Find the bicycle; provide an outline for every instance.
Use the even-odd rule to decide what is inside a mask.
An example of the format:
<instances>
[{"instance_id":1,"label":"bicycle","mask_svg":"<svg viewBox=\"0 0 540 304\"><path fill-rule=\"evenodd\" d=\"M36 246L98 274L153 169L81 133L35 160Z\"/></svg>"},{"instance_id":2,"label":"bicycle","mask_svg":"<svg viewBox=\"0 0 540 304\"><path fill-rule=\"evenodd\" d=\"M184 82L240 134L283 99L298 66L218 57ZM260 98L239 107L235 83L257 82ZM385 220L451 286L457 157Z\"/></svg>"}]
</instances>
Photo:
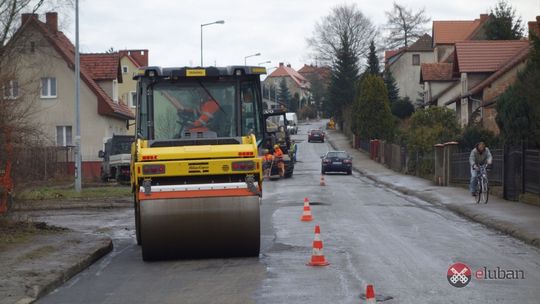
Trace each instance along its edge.
<instances>
[{"instance_id":1,"label":"bicycle","mask_svg":"<svg viewBox=\"0 0 540 304\"><path fill-rule=\"evenodd\" d=\"M487 204L489 197L489 191L487 173L487 165L480 165L477 170L478 172L477 177L476 198L476 202L478 205L481 201L485 204Z\"/></svg>"}]
</instances>

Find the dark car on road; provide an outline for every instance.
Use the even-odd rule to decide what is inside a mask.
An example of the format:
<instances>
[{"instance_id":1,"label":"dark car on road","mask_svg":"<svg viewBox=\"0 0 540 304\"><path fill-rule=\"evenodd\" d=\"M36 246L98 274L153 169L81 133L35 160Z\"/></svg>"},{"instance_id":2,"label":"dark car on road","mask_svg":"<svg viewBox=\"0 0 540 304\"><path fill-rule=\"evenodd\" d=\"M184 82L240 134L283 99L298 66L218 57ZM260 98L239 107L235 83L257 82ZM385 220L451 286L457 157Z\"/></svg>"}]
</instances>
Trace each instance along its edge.
<instances>
[{"instance_id":1,"label":"dark car on road","mask_svg":"<svg viewBox=\"0 0 540 304\"><path fill-rule=\"evenodd\" d=\"M344 172L348 175L352 174L352 157L343 151L330 151L321 157L322 161L321 162L321 173L325 174L328 172Z\"/></svg>"},{"instance_id":2,"label":"dark car on road","mask_svg":"<svg viewBox=\"0 0 540 304\"><path fill-rule=\"evenodd\" d=\"M324 143L325 138L325 134L322 130L318 129L313 129L308 132L308 142L318 141Z\"/></svg>"}]
</instances>

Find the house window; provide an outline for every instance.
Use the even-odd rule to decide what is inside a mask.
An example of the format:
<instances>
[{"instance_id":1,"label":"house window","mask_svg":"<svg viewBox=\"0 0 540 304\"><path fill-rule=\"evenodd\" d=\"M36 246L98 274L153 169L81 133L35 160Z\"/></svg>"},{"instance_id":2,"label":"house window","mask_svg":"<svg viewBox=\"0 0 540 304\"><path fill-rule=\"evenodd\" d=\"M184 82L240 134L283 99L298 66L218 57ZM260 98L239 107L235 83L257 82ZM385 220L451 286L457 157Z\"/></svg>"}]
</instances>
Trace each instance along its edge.
<instances>
[{"instance_id":1,"label":"house window","mask_svg":"<svg viewBox=\"0 0 540 304\"><path fill-rule=\"evenodd\" d=\"M3 87L3 95L5 99L15 99L19 97L19 85L17 80L11 80L7 82L6 82Z\"/></svg>"},{"instance_id":2,"label":"house window","mask_svg":"<svg viewBox=\"0 0 540 304\"><path fill-rule=\"evenodd\" d=\"M116 103L118 103L118 81L115 79L114 81L113 79L112 95L113 101Z\"/></svg>"},{"instance_id":3,"label":"house window","mask_svg":"<svg viewBox=\"0 0 540 304\"><path fill-rule=\"evenodd\" d=\"M57 96L57 87L56 78L52 77L43 77L45 78L41 78L41 98L56 98Z\"/></svg>"},{"instance_id":4,"label":"house window","mask_svg":"<svg viewBox=\"0 0 540 304\"><path fill-rule=\"evenodd\" d=\"M412 57L412 64L415 65L415 66L420 65L420 55L418 54L413 54Z\"/></svg>"},{"instance_id":5,"label":"house window","mask_svg":"<svg viewBox=\"0 0 540 304\"><path fill-rule=\"evenodd\" d=\"M137 102L137 96L135 91L131 91L130 93L129 91L129 106L132 108L136 108Z\"/></svg>"},{"instance_id":6,"label":"house window","mask_svg":"<svg viewBox=\"0 0 540 304\"><path fill-rule=\"evenodd\" d=\"M59 146L71 146L72 144L72 127L70 126L57 126L56 129L56 145Z\"/></svg>"},{"instance_id":7,"label":"house window","mask_svg":"<svg viewBox=\"0 0 540 304\"><path fill-rule=\"evenodd\" d=\"M128 72L128 66L122 66L122 72L123 74L127 74Z\"/></svg>"}]
</instances>

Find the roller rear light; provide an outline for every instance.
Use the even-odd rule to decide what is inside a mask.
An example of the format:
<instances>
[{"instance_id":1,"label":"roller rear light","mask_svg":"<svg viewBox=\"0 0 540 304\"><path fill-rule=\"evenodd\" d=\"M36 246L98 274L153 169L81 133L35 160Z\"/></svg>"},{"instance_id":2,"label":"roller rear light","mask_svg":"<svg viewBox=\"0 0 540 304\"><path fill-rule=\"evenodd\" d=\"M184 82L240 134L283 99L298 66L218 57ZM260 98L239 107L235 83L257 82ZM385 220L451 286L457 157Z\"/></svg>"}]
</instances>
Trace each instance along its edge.
<instances>
[{"instance_id":1,"label":"roller rear light","mask_svg":"<svg viewBox=\"0 0 540 304\"><path fill-rule=\"evenodd\" d=\"M146 175L165 174L165 165L159 164L150 164L146 165L143 165L142 168L143 174Z\"/></svg>"},{"instance_id":2,"label":"roller rear light","mask_svg":"<svg viewBox=\"0 0 540 304\"><path fill-rule=\"evenodd\" d=\"M231 168L232 166L232 171L251 171L255 170L256 164L255 166L255 162L251 161L242 161L240 162L233 162Z\"/></svg>"}]
</instances>

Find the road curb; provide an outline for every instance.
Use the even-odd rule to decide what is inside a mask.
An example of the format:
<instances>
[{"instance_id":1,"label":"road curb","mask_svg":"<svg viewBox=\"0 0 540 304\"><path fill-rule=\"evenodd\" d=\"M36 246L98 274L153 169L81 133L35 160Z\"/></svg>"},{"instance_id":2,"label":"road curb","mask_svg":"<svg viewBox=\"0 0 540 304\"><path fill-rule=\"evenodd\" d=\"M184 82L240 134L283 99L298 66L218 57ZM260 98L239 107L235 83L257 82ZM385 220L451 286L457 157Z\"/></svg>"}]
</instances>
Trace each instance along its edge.
<instances>
[{"instance_id":1,"label":"road curb","mask_svg":"<svg viewBox=\"0 0 540 304\"><path fill-rule=\"evenodd\" d=\"M540 239L539 239L520 229L515 228L511 223L487 216L470 209L467 205L462 205L443 202L434 196L429 194L420 192L416 190L392 184L384 181L364 170L353 165L354 169L364 176L378 184L399 192L403 194L413 196L422 200L439 206L443 206L454 213L472 220L485 226L499 231L511 236L540 249ZM327 136L327 141L334 150L339 150L331 138Z\"/></svg>"},{"instance_id":2,"label":"road curb","mask_svg":"<svg viewBox=\"0 0 540 304\"><path fill-rule=\"evenodd\" d=\"M102 257L112 251L113 247L112 239L108 238L103 238L100 242L90 253L62 271L53 279L48 282L45 282L41 285L35 285L28 289L27 296L15 302L17 304L33 303L50 292L57 288L79 273L87 268Z\"/></svg>"}]
</instances>

